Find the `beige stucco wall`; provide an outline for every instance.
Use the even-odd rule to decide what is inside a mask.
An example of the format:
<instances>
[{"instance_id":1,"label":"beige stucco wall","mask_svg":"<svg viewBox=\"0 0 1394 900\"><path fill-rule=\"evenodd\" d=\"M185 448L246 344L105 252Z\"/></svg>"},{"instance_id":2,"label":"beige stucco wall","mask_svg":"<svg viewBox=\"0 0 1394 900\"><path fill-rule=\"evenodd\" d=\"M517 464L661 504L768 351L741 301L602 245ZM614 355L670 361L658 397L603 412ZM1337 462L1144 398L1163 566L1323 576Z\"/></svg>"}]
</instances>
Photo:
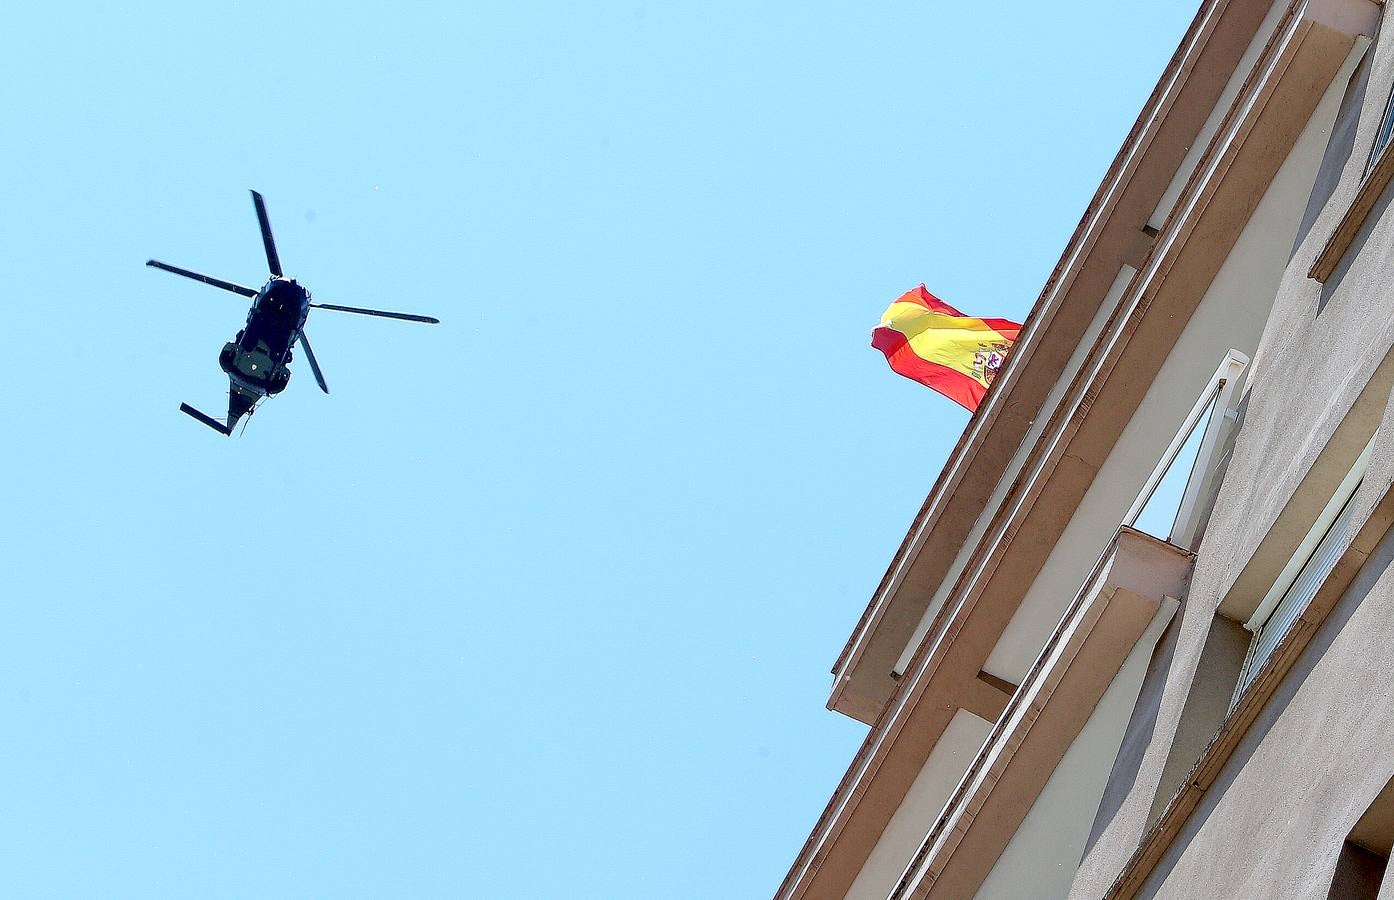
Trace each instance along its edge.
<instances>
[{"instance_id":1,"label":"beige stucco wall","mask_svg":"<svg viewBox=\"0 0 1394 900\"><path fill-rule=\"evenodd\" d=\"M895 673L903 674L912 656L925 637L936 615L954 586L1008 490L1021 472L1024 461L1040 437L1069 385L1079 371L1093 344L1117 306L1136 269L1130 266L1124 266L1113 283L1071 358L1042 406L1035 422L1028 432L964 543L899 657L895 667ZM1274 2L1222 90L1221 94L1149 220L1151 226L1160 229L1194 170L1211 138L1216 134L1221 123L1286 9L1286 4ZM1228 285L1222 285L1219 292L1212 289L1211 295L1220 296L1233 285L1237 285L1251 298L1256 296L1264 311L1271 300L1277 280L1286 262L1287 245L1282 245L1262 259L1256 260L1252 252L1235 253L1244 258L1250 271L1241 273L1238 265L1229 267ZM1249 324L1247 340L1231 344L1234 348L1252 351L1261 331L1264 314L1257 308L1251 310L1237 308L1233 311L1237 320ZM1059 612L1047 610L1040 616L1035 628L1026 625L1033 635L1043 627L1053 627ZM1100 520L1107 533L1105 542L1118 522L1111 510L1105 510ZM1295 196L1284 198L1289 202L1305 200L1306 185L1289 178L1290 186L1303 196L1297 200ZM1092 556L1086 552L1085 569L1097 559L1097 549ZM1250 235L1249 247L1262 246L1263 240ZM1112 495L1119 492L1115 484L1100 493ZM1252 283L1253 268L1262 269L1256 283ZM1065 579L1076 577L1075 566L1066 572ZM1034 649L1027 645L1023 652L1030 655ZM1173 363L1173 386L1174 374L1181 366ZM1213 331L1216 323L1205 322ZM1220 362L1217 356L1210 370ZM1264 231L1256 227L1253 232L1260 234ZM1160 410L1148 410L1155 416ZM1213 317L1216 304L1211 303ZM1154 397L1154 407L1160 404ZM1145 478L1150 469L1139 477ZM1139 424L1139 430L1147 426ZM1287 244L1292 242L1289 234ZM1187 356L1183 349L1181 357Z\"/></svg>"},{"instance_id":2,"label":"beige stucco wall","mask_svg":"<svg viewBox=\"0 0 1394 900\"><path fill-rule=\"evenodd\" d=\"M1071 896L1100 897L1140 838L1216 609L1246 570L1244 584L1287 561L1283 557L1259 567L1250 562L1304 479L1340 477L1312 469L1351 406L1394 344L1394 216L1387 215L1388 191L1326 286L1311 280L1305 274L1358 188L1373 135L1394 80L1394 34L1385 31L1372 59L1368 90L1357 79L1348 109L1334 127L1336 155L1324 162L1318 201L1283 280L1250 375L1252 388L1242 429L1199 558L1155 723L1133 790L1082 865ZM1350 827L1394 771L1394 708L1388 683L1394 664L1394 543L1384 541L1273 696L1138 895L1145 897L1326 897L1337 856ZM1357 500L1368 511L1394 476L1394 440L1382 433ZM1203 685L1218 692L1233 686Z\"/></svg>"},{"instance_id":3,"label":"beige stucco wall","mask_svg":"<svg viewBox=\"0 0 1394 900\"><path fill-rule=\"evenodd\" d=\"M1017 684L1112 535L1229 348L1254 354L1269 315L1344 88L1343 82L1329 91L1271 184L1143 400L1129 422L983 668L990 673Z\"/></svg>"},{"instance_id":4,"label":"beige stucco wall","mask_svg":"<svg viewBox=\"0 0 1394 900\"><path fill-rule=\"evenodd\" d=\"M1240 744L1225 771L1201 803L1138 896L1171 898L1220 897L1326 898L1341 847L1349 831L1394 772L1394 703L1390 703L1389 674L1394 668L1394 539L1387 538L1368 562ZM1391 478L1387 459L1363 499L1370 505Z\"/></svg>"},{"instance_id":5,"label":"beige stucco wall","mask_svg":"<svg viewBox=\"0 0 1394 900\"><path fill-rule=\"evenodd\" d=\"M959 708L899 807L847 893L847 900L884 900L901 876L909 860L940 813L969 763L987 738L993 724Z\"/></svg>"},{"instance_id":6,"label":"beige stucco wall","mask_svg":"<svg viewBox=\"0 0 1394 900\"><path fill-rule=\"evenodd\" d=\"M1061 540L984 669L1016 684L1106 544L1186 414L1229 348L1255 353L1287 261L1343 90L1344 78L1318 110L1274 180L1192 318ZM1116 695L1127 699L1118 710L1110 709L1095 722L1095 741L1080 743L1079 754L1088 757L1088 766L1070 767L1063 780L1075 773L1072 814L1079 827L1067 832L1049 828L1023 832L1021 848L1035 839L1068 843L1070 849L1051 858L1068 859L1052 896L1064 896L1089 831L1090 822L1143 674L1141 662L1122 682ZM847 894L850 898L883 898L942 806L944 790L911 791ZM954 750L960 742L945 737L922 771L918 785L952 787L967 760ZM1008 862L995 877L999 886L1015 883L1023 868ZM1053 804L1045 804L1037 824L1048 821Z\"/></svg>"},{"instance_id":7,"label":"beige stucco wall","mask_svg":"<svg viewBox=\"0 0 1394 900\"><path fill-rule=\"evenodd\" d=\"M1370 83L1362 98L1359 127L1334 193L1296 250L1254 362L1252 396L1244 428L1258 439L1241 440L1236 447L1234 470L1267 486L1265 490L1244 489L1242 482L1233 477L1213 527L1223 527L1227 544L1237 545L1235 552L1217 556L1219 589L1228 589L1330 437L1349 406L1391 344L1394 332L1389 293L1394 277L1394 218L1385 215L1390 196L1382 198L1343 262L1325 285L1305 277L1309 267L1355 195L1394 76L1394 40L1387 29L1376 48Z\"/></svg>"},{"instance_id":8,"label":"beige stucco wall","mask_svg":"<svg viewBox=\"0 0 1394 900\"><path fill-rule=\"evenodd\" d=\"M982 540L995 513L1001 506L1008 491L1022 473L1026 459L1041 436L1069 386L1081 369L1094 343L1113 314L1136 270L1126 264L1120 270L1085 333L1058 380L1048 395L1037 417L980 514L971 532L933 597L897 661L894 671L899 675L905 672L914 653L925 638L936 616L963 572L975 549Z\"/></svg>"},{"instance_id":9,"label":"beige stucco wall","mask_svg":"<svg viewBox=\"0 0 1394 900\"><path fill-rule=\"evenodd\" d=\"M1190 897L1203 887L1214 896L1326 897L1339 849L1350 828L1394 771L1394 706L1389 701L1388 675L1394 668L1394 574L1388 570L1394 545L1386 541L1364 569L1270 702L1144 888L1142 896ZM1382 200L1336 274L1322 286L1304 274L1354 193L1394 75L1394 43L1386 33L1376 51L1352 151L1332 197L1297 251L1255 362L1254 387L1244 425L1201 558L1192 591L1196 617L1217 604L1331 436L1345 411L1394 343L1394 216L1387 216L1388 196ZM1357 497L1368 506L1392 477L1390 438L1381 434L1375 458ZM1197 653L1185 622L1180 642L1192 664Z\"/></svg>"},{"instance_id":10,"label":"beige stucco wall","mask_svg":"<svg viewBox=\"0 0 1394 900\"><path fill-rule=\"evenodd\" d=\"M1075 872L1075 863L1082 854L1091 824L1080 814L1081 798L1095 798L1101 795L1156 644L1177 606L1173 599L1162 605L1152 624L1131 651L1084 726L1058 764L1026 816L976 894L976 900L1050 900L1068 895Z\"/></svg>"}]
</instances>

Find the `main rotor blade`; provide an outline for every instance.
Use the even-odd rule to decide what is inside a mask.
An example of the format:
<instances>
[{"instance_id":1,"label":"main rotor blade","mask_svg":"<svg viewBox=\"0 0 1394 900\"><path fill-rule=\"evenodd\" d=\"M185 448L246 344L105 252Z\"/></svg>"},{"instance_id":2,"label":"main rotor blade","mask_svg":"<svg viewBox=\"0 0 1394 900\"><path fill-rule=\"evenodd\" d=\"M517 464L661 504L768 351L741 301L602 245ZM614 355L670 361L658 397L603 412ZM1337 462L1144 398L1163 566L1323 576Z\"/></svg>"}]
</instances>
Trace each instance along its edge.
<instances>
[{"instance_id":1,"label":"main rotor blade","mask_svg":"<svg viewBox=\"0 0 1394 900\"><path fill-rule=\"evenodd\" d=\"M388 318L432 324L439 324L439 319L427 316L370 309L330 304L310 303L310 307Z\"/></svg>"},{"instance_id":2,"label":"main rotor blade","mask_svg":"<svg viewBox=\"0 0 1394 900\"><path fill-rule=\"evenodd\" d=\"M146 265L202 282L206 284L248 297L253 297L257 296L258 291L254 289L170 265L152 259L147 261Z\"/></svg>"},{"instance_id":3,"label":"main rotor blade","mask_svg":"<svg viewBox=\"0 0 1394 900\"><path fill-rule=\"evenodd\" d=\"M298 339L301 347L304 351L314 376L319 386L324 393L328 394L329 390L316 358L307 339L303 330L299 334Z\"/></svg>"},{"instance_id":4,"label":"main rotor blade","mask_svg":"<svg viewBox=\"0 0 1394 900\"><path fill-rule=\"evenodd\" d=\"M251 191L259 222L270 272L273 276L279 276L283 274L262 195L255 190Z\"/></svg>"}]
</instances>

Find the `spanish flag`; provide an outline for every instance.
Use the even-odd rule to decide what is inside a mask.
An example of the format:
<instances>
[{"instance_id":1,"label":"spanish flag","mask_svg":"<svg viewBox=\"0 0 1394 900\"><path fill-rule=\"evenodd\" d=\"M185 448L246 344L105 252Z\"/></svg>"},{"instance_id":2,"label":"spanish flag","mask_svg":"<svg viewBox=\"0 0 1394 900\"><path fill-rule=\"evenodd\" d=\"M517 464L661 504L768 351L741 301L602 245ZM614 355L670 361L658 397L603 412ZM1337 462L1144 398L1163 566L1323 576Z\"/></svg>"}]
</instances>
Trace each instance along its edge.
<instances>
[{"instance_id":1,"label":"spanish flag","mask_svg":"<svg viewBox=\"0 0 1394 900\"><path fill-rule=\"evenodd\" d=\"M891 368L899 374L928 386L974 412L995 378L1022 326L1004 319L969 317L935 297L922 284L892 303L883 315L880 325L873 331L872 346L884 353Z\"/></svg>"}]
</instances>

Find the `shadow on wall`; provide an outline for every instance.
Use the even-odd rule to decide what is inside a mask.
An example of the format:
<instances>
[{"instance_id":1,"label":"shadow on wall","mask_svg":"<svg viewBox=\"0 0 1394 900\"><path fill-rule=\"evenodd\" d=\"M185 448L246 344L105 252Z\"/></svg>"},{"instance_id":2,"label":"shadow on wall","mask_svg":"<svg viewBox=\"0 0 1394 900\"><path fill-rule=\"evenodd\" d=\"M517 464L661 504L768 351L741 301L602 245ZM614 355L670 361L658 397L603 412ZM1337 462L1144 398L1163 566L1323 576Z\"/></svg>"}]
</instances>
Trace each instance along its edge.
<instances>
[{"instance_id":1,"label":"shadow on wall","mask_svg":"<svg viewBox=\"0 0 1394 900\"><path fill-rule=\"evenodd\" d=\"M1228 791L1235 779L1324 655L1394 562L1394 530L1390 530L1382 539L1342 597L1319 627L1312 639L1245 734L1219 776L1201 800L1147 879L1137 896L1141 898L1153 897L1175 868L1178 861ZM1328 866L1334 867L1341 848L1339 844L1331 846ZM1394 602L1394 590L1387 587L1384 593L1387 601Z\"/></svg>"},{"instance_id":2,"label":"shadow on wall","mask_svg":"<svg viewBox=\"0 0 1394 900\"><path fill-rule=\"evenodd\" d=\"M1160 702L1171 667L1183 616L1179 613L1173 616L1155 649L1121 744L1081 858L1081 862L1088 856L1103 833L1111 823L1134 788L1146 750L1151 742L1160 708Z\"/></svg>"},{"instance_id":3,"label":"shadow on wall","mask_svg":"<svg viewBox=\"0 0 1394 900\"><path fill-rule=\"evenodd\" d=\"M1394 182L1391 183L1376 202L1333 272L1322 285L1318 301L1316 315L1320 315L1342 282L1354 259L1359 256L1375 226L1382 220L1394 194Z\"/></svg>"},{"instance_id":4,"label":"shadow on wall","mask_svg":"<svg viewBox=\"0 0 1394 900\"><path fill-rule=\"evenodd\" d=\"M1316 219L1329 201L1339 183L1352 155L1361 112L1368 87L1373 52L1368 52L1350 79L1337 115L1290 253L1289 260L1294 256L1308 235Z\"/></svg>"}]
</instances>

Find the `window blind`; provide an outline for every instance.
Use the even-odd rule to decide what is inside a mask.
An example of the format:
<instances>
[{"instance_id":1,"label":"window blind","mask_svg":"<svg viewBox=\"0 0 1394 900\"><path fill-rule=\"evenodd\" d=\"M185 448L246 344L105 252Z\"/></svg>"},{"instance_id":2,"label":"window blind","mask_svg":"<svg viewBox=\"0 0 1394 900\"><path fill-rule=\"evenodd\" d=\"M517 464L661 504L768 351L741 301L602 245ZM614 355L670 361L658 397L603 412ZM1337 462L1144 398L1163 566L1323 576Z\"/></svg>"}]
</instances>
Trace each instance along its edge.
<instances>
[{"instance_id":1,"label":"window blind","mask_svg":"<svg viewBox=\"0 0 1394 900\"><path fill-rule=\"evenodd\" d=\"M1255 633L1230 705L1232 710L1244 691L1257 675L1273 651L1314 597L1333 569L1344 549L1348 546L1353 526L1354 510L1353 489L1327 531L1265 622Z\"/></svg>"}]
</instances>

